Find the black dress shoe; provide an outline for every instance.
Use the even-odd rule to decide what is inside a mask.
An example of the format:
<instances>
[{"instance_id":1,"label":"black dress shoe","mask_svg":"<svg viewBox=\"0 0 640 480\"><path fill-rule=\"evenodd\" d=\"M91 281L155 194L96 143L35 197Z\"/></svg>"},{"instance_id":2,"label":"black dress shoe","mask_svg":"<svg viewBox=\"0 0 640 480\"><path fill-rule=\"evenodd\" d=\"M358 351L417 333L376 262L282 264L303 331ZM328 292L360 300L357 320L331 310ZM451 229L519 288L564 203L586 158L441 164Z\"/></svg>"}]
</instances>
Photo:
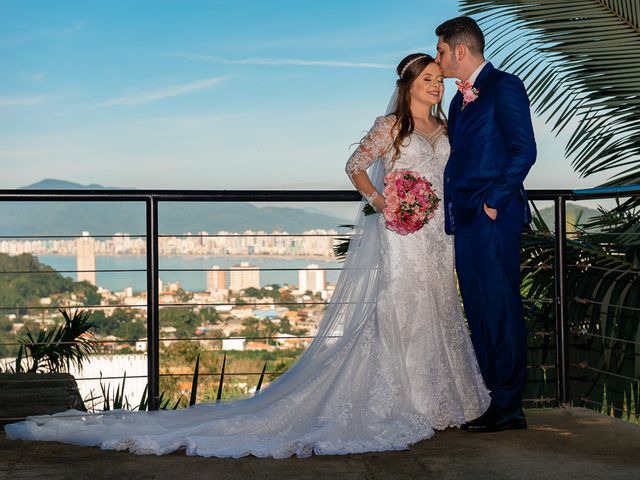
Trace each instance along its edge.
<instances>
[{"instance_id":1,"label":"black dress shoe","mask_svg":"<svg viewBox=\"0 0 640 480\"><path fill-rule=\"evenodd\" d=\"M477 433L496 432L500 431L518 429L526 429L527 425L525 417L522 409L518 409L514 410L502 410L495 413L492 417L488 417L485 422L475 422L467 427L468 432Z\"/></svg>"},{"instance_id":2,"label":"black dress shoe","mask_svg":"<svg viewBox=\"0 0 640 480\"><path fill-rule=\"evenodd\" d=\"M492 422L496 414L500 412L500 408L490 405L488 409L480 416L475 419L468 422L460 426L462 430L469 430L470 427L479 424L484 424L490 422Z\"/></svg>"}]
</instances>

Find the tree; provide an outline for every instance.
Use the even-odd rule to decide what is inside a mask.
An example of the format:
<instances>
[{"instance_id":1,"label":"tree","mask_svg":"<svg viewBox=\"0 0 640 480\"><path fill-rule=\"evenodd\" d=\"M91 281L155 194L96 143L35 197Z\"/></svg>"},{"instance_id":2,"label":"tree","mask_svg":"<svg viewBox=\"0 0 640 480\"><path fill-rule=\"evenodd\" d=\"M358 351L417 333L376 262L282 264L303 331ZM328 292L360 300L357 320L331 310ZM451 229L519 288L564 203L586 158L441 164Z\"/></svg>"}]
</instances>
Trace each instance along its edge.
<instances>
[{"instance_id":1,"label":"tree","mask_svg":"<svg viewBox=\"0 0 640 480\"><path fill-rule=\"evenodd\" d=\"M208 307L206 308L202 308L200 311L201 320L203 324L215 324L219 323L221 319L218 311L213 308Z\"/></svg>"},{"instance_id":2,"label":"tree","mask_svg":"<svg viewBox=\"0 0 640 480\"><path fill-rule=\"evenodd\" d=\"M176 334L178 338L189 338L195 336L195 331L200 322L200 317L190 308L185 308L174 307L170 308L164 308L160 310L160 320L162 326L171 326L176 328Z\"/></svg>"},{"instance_id":3,"label":"tree","mask_svg":"<svg viewBox=\"0 0 640 480\"><path fill-rule=\"evenodd\" d=\"M249 337L257 337L262 336L260 326L260 320L254 317L250 317L243 320L242 323L243 329L240 336Z\"/></svg>"},{"instance_id":4,"label":"tree","mask_svg":"<svg viewBox=\"0 0 640 480\"><path fill-rule=\"evenodd\" d=\"M547 118L556 133L570 128L573 132L565 150L576 171L585 176L622 167L626 169L615 172L609 185L640 184L640 138L637 134L640 129L640 100L637 94L640 88L640 11L631 0L506 0L495 1L476 0L460 0L464 14L477 16L488 37L488 49L492 55L506 54L502 67L520 76L528 85L528 90L537 112Z\"/></svg>"},{"instance_id":5,"label":"tree","mask_svg":"<svg viewBox=\"0 0 640 480\"><path fill-rule=\"evenodd\" d=\"M30 254L23 254L15 256L0 253L0 271L8 272L0 277L0 305L7 307L15 307L18 314L23 315L29 311L26 307L39 306L41 297L52 297L54 306L58 304L59 299L67 298L72 294L76 294L87 305L99 304L100 298L96 287L85 282L74 282L71 278L64 277L49 266L41 263L37 258Z\"/></svg>"}]
</instances>

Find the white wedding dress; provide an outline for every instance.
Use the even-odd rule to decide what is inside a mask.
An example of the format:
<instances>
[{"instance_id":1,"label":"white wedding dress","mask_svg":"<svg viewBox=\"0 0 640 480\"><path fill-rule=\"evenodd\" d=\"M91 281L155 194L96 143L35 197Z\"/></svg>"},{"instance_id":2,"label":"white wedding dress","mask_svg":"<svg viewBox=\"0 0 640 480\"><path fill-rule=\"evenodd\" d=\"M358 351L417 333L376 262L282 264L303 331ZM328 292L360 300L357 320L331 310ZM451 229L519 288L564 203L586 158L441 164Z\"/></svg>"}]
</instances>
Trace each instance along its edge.
<instances>
[{"instance_id":1,"label":"white wedding dress","mask_svg":"<svg viewBox=\"0 0 640 480\"><path fill-rule=\"evenodd\" d=\"M204 404L176 411L141 412L117 411L89 414L72 410L51 416L30 417L26 421L5 426L8 439L47 440L148 454L165 454L184 447L189 455L235 457L250 455L280 458L318 454L336 454L405 449L417 441L431 437L436 430L459 425L484 413L491 399L481 377L464 320L455 284L452 240L443 231L443 208L439 208L434 218L418 232L403 236L386 229L382 215L358 215L347 258L316 338L296 363L255 397L219 405ZM432 139L414 131L393 168L416 170L431 181L436 192L441 197L443 172L450 148L441 130ZM390 147L393 117L380 117L346 164L349 175L375 164L371 175L380 190L382 168L387 173L392 167Z\"/></svg>"}]
</instances>

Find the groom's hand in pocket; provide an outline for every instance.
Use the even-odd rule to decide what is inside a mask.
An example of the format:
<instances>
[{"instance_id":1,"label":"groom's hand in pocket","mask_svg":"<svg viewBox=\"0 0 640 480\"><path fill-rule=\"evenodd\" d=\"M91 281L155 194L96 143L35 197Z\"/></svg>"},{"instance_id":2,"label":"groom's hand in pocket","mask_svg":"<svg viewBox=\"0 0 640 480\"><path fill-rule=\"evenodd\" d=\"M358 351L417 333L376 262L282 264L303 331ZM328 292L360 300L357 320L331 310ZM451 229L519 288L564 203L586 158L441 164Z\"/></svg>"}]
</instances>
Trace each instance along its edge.
<instances>
[{"instance_id":1,"label":"groom's hand in pocket","mask_svg":"<svg viewBox=\"0 0 640 480\"><path fill-rule=\"evenodd\" d=\"M484 202L483 206L485 214L492 220L495 221L497 217L497 209L492 208L490 207L485 203Z\"/></svg>"}]
</instances>

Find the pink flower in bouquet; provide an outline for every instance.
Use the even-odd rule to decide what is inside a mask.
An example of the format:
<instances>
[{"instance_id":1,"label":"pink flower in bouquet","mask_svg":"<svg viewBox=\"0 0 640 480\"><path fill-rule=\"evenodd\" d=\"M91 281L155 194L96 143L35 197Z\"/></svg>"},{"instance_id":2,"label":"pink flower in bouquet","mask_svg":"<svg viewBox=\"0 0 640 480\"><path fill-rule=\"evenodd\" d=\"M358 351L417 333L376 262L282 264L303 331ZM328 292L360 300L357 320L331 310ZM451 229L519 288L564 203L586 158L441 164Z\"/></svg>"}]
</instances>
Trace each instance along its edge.
<instances>
[{"instance_id":1,"label":"pink flower in bouquet","mask_svg":"<svg viewBox=\"0 0 640 480\"><path fill-rule=\"evenodd\" d=\"M426 178L420 176L418 172L406 170L398 170L388 173L385 177L385 184L384 193L386 200L386 206L383 211L386 227L402 235L406 235L417 231L434 216L440 200L432 189L430 184Z\"/></svg>"},{"instance_id":2,"label":"pink flower in bouquet","mask_svg":"<svg viewBox=\"0 0 640 480\"><path fill-rule=\"evenodd\" d=\"M386 197L386 206L383 212L385 219L389 221L393 221L396 216L396 212L400 206L400 199L394 194L392 194Z\"/></svg>"}]
</instances>

